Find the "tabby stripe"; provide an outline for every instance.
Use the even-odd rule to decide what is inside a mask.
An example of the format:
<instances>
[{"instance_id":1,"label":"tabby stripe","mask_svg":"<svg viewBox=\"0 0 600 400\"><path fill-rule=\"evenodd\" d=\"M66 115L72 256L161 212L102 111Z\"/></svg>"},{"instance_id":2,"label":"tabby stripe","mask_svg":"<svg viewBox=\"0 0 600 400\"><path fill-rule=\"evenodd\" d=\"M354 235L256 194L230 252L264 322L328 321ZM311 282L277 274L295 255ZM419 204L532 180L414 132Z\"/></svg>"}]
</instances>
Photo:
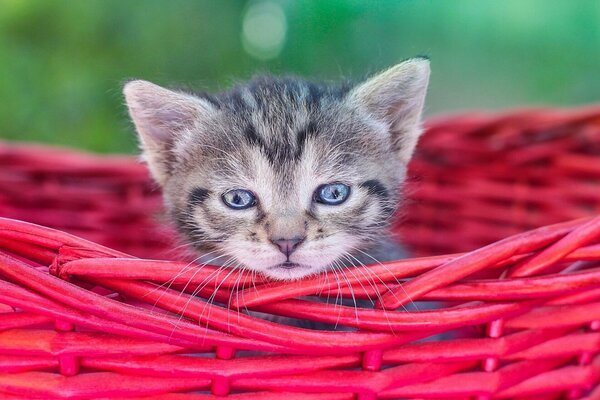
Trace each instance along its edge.
<instances>
[{"instance_id":1,"label":"tabby stripe","mask_svg":"<svg viewBox=\"0 0 600 400\"><path fill-rule=\"evenodd\" d=\"M188 204L191 206L197 206L203 203L210 194L210 191L204 188L198 187L192 190L188 196Z\"/></svg>"},{"instance_id":2,"label":"tabby stripe","mask_svg":"<svg viewBox=\"0 0 600 400\"><path fill-rule=\"evenodd\" d=\"M369 180L362 183L359 186L368 190L368 193L378 196L384 199L388 199L389 195L388 191L380 181L375 179L373 180Z\"/></svg>"}]
</instances>

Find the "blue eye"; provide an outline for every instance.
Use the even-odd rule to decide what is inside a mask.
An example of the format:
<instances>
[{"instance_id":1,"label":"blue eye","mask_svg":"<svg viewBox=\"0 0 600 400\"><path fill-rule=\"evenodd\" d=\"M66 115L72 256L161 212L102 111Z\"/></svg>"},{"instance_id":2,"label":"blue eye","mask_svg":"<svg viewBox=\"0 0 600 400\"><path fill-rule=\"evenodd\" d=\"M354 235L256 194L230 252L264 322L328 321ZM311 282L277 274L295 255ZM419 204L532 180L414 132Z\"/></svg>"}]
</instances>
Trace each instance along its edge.
<instances>
[{"instance_id":1,"label":"blue eye","mask_svg":"<svg viewBox=\"0 0 600 400\"><path fill-rule=\"evenodd\" d=\"M349 197L350 191L350 187L344 184L340 183L332 183L319 186L316 190L314 194L314 201L324 204L329 205L338 205L342 203Z\"/></svg>"},{"instance_id":2,"label":"blue eye","mask_svg":"<svg viewBox=\"0 0 600 400\"><path fill-rule=\"evenodd\" d=\"M233 209L239 210L244 209L250 208L256 204L256 199L255 195L251 192L247 190L241 189L233 189L222 194L222 199L225 205Z\"/></svg>"}]
</instances>

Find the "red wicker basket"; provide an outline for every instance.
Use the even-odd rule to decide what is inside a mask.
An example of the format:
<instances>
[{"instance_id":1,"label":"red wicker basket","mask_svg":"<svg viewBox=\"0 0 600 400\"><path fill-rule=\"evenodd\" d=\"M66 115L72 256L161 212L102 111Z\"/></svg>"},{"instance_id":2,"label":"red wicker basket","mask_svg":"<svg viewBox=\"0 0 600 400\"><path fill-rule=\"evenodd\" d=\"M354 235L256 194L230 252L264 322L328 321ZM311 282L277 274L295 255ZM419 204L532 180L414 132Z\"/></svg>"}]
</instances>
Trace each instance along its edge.
<instances>
[{"instance_id":1,"label":"red wicker basket","mask_svg":"<svg viewBox=\"0 0 600 400\"><path fill-rule=\"evenodd\" d=\"M600 398L600 108L573 111L529 110L502 115L468 115L432 120L411 170L407 204L398 231L417 258L369 266L360 273L347 273L339 283L324 277L289 283L251 282L249 275L223 273L209 267L200 269L175 258L172 230L159 219L160 193L150 184L144 167L129 157L101 157L43 147L0 145L0 216L0 256L0 398L132 398L207 399L225 396L236 399L404 399L437 398L517 399ZM316 331L280 325L246 315L243 308L356 328L341 332ZM375 297L381 292L374 310L308 301L305 296ZM423 311L402 311L402 306L414 301L437 303ZM211 296L226 308L205 301Z\"/></svg>"}]
</instances>

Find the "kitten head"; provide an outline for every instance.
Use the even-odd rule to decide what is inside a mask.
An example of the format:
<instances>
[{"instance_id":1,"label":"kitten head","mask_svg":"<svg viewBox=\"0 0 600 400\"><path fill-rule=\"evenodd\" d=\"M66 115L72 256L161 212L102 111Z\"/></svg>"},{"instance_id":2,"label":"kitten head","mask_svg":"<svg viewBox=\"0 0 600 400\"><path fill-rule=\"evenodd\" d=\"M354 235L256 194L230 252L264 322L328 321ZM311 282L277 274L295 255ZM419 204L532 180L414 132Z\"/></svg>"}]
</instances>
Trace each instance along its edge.
<instances>
[{"instance_id":1,"label":"kitten head","mask_svg":"<svg viewBox=\"0 0 600 400\"><path fill-rule=\"evenodd\" d=\"M370 245L384 233L399 201L400 187L404 179L406 167L421 133L421 116L429 75L429 62L424 59L410 59L355 86L326 86L294 78L258 77L227 92L211 95L168 90L145 81L131 81L125 85L124 91L129 111L138 132L145 160L153 177L162 187L167 208L183 234L201 251L209 251L223 263L257 271L275 279L294 279L335 267Z\"/></svg>"}]
</instances>

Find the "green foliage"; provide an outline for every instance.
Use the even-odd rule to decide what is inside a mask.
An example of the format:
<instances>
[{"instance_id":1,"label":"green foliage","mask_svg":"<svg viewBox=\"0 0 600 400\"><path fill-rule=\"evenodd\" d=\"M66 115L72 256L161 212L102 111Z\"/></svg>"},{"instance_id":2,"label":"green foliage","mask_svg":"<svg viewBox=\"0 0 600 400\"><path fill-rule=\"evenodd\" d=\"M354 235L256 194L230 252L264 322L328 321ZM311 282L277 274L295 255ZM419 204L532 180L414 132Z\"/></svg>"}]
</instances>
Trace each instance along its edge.
<instances>
[{"instance_id":1,"label":"green foliage","mask_svg":"<svg viewBox=\"0 0 600 400\"><path fill-rule=\"evenodd\" d=\"M428 114L467 109L493 109L534 105L572 105L598 101L600 96L600 3L596 0L504 0L458 0L452 1L418 0L296 0L272 0L283 9L288 28L279 56L266 61L254 57L244 49L242 28L247 9L258 1L212 0L148 0L142 1L124 0L0 0L0 138L53 143L104 152L134 152L136 145L122 102L120 87L125 79L140 77L160 84L185 85L213 91L262 71L298 74L323 79L334 79L340 76L357 78L411 56L425 54L431 56L433 72Z\"/></svg>"}]
</instances>

